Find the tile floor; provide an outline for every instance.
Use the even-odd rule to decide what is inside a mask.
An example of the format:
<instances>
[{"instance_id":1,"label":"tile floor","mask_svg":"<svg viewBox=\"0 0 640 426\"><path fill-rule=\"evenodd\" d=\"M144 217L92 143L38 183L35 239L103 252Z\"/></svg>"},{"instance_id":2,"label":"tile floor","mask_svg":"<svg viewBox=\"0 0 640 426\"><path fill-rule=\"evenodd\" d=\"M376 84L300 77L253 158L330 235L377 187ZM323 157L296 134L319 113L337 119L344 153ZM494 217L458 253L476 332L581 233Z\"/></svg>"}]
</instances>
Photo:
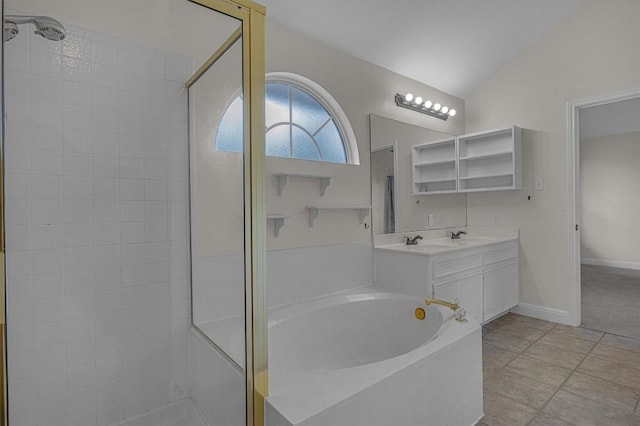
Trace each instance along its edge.
<instances>
[{"instance_id":1,"label":"tile floor","mask_svg":"<svg viewBox=\"0 0 640 426\"><path fill-rule=\"evenodd\" d=\"M640 340L628 338L579 327L572 327L522 316L510 313L486 325L483 330L484 408L485 416L478 426L502 425L507 426L529 425L534 426L589 426L640 426Z\"/></svg>"}]
</instances>

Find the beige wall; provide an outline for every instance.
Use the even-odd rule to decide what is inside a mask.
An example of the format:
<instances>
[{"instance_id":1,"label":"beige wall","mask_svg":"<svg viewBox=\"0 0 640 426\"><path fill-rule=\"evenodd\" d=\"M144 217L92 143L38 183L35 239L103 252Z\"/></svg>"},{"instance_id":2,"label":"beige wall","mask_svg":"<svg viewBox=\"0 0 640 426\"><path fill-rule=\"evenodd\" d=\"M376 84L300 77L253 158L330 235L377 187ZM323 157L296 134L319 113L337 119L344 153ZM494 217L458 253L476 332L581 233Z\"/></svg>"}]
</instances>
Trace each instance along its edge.
<instances>
[{"instance_id":1,"label":"beige wall","mask_svg":"<svg viewBox=\"0 0 640 426\"><path fill-rule=\"evenodd\" d=\"M564 310L568 309L569 264L568 230L574 225L568 223L567 119L567 102L640 87L640 2L636 0L591 0L586 2L512 62L497 73L466 100L466 131L471 132L515 124L524 128L523 157L523 191L468 194L468 221L470 226L491 225L491 215L498 214L501 226L520 227L521 257L521 302ZM533 191L534 177L544 178L544 191Z\"/></svg>"},{"instance_id":2,"label":"beige wall","mask_svg":"<svg viewBox=\"0 0 640 426\"><path fill-rule=\"evenodd\" d=\"M581 170L581 212L582 216L581 251L581 258L589 260L623 262L640 266L640 170L640 132L586 139L580 140Z\"/></svg>"}]
</instances>

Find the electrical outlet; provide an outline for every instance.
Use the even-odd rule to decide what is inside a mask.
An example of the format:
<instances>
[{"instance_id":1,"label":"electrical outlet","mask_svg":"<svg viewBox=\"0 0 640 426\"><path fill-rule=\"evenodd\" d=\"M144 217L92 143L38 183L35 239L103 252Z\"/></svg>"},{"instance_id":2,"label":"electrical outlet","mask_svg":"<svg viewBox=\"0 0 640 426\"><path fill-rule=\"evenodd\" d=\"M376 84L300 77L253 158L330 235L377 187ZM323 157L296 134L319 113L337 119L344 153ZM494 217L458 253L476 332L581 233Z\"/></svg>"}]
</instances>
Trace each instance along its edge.
<instances>
[{"instance_id":1,"label":"electrical outlet","mask_svg":"<svg viewBox=\"0 0 640 426\"><path fill-rule=\"evenodd\" d=\"M433 227L435 224L435 218L433 214L429 214L428 217L428 227Z\"/></svg>"},{"instance_id":2,"label":"electrical outlet","mask_svg":"<svg viewBox=\"0 0 640 426\"><path fill-rule=\"evenodd\" d=\"M587 240L584 240L584 248L586 249L590 249L590 242L587 238Z\"/></svg>"},{"instance_id":3,"label":"electrical outlet","mask_svg":"<svg viewBox=\"0 0 640 426\"><path fill-rule=\"evenodd\" d=\"M494 224L499 224L499 216L497 215L492 215L491 220L493 225Z\"/></svg>"},{"instance_id":4,"label":"electrical outlet","mask_svg":"<svg viewBox=\"0 0 640 426\"><path fill-rule=\"evenodd\" d=\"M544 188L544 180L545 179L537 177L539 178L535 178L535 183L534 181L535 189L535 190L540 191L542 191Z\"/></svg>"},{"instance_id":5,"label":"electrical outlet","mask_svg":"<svg viewBox=\"0 0 640 426\"><path fill-rule=\"evenodd\" d=\"M445 223L445 216L444 214L440 214L438 218L438 223L441 225Z\"/></svg>"}]
</instances>

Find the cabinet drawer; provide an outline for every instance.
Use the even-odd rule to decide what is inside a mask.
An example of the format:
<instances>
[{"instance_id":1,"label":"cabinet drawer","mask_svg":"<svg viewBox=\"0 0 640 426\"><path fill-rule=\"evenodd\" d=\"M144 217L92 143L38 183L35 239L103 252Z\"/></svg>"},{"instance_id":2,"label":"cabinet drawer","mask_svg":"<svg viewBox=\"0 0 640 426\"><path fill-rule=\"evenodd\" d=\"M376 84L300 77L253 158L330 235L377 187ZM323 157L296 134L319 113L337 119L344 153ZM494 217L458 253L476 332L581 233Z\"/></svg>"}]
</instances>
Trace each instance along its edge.
<instances>
[{"instance_id":1,"label":"cabinet drawer","mask_svg":"<svg viewBox=\"0 0 640 426\"><path fill-rule=\"evenodd\" d=\"M497 246L496 248L487 249L484 253L483 260L483 265L489 265L495 263L504 261L509 259L513 259L518 257L518 250L516 242L511 242L504 245Z\"/></svg>"},{"instance_id":2,"label":"cabinet drawer","mask_svg":"<svg viewBox=\"0 0 640 426\"><path fill-rule=\"evenodd\" d=\"M434 260L433 269L433 275L434 281L445 276L477 268L482 266L482 253L478 251L474 251L463 254L457 254L454 256L439 257Z\"/></svg>"}]
</instances>

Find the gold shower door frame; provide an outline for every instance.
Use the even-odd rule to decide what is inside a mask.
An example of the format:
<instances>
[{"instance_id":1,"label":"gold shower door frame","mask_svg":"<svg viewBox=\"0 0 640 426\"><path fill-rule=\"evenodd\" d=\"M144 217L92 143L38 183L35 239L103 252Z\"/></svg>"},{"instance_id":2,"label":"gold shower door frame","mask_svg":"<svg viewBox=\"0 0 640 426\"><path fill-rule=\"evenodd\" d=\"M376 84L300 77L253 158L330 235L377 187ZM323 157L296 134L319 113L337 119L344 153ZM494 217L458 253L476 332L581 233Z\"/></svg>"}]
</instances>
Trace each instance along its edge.
<instances>
[{"instance_id":1,"label":"gold shower door frame","mask_svg":"<svg viewBox=\"0 0 640 426\"><path fill-rule=\"evenodd\" d=\"M188 0L192 2L235 18L242 22L241 31L233 34L196 72L186 83L187 89L218 60L241 35L243 56L244 160L244 206L245 228L245 348L246 412L247 426L264 426L264 400L268 393L267 299L266 282L266 220L264 187L265 165L265 24L266 8L249 0Z\"/></svg>"}]
</instances>

